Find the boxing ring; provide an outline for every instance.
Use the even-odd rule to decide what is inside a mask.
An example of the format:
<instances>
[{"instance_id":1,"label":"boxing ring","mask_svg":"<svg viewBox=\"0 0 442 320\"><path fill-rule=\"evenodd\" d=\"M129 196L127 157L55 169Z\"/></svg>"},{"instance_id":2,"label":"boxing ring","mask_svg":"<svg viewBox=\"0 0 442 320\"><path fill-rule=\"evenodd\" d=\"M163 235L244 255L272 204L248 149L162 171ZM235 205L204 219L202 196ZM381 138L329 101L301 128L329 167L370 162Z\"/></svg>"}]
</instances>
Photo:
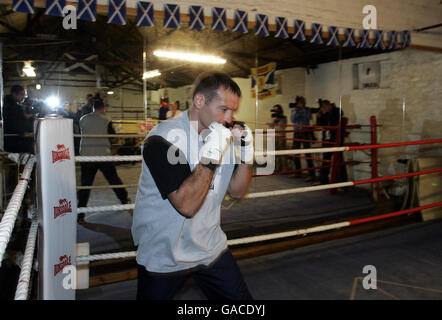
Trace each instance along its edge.
<instances>
[{"instance_id":1,"label":"boxing ring","mask_svg":"<svg viewBox=\"0 0 442 320\"><path fill-rule=\"evenodd\" d=\"M0 224L0 261L1 261L10 237L25 191L30 179L33 167L37 162L38 209L31 213L32 223L16 293L15 299L27 299L29 290L29 275L33 264L34 248L38 245L39 299L75 299L76 275L65 281L69 273L85 267L92 261L134 258L137 251L116 252L90 255L86 254L78 254L76 235L77 228L76 217L78 213L89 213L109 211L132 210L135 204L84 207L76 208L75 163L111 161L115 162L142 161L142 156L75 157L71 151L73 147L72 120L67 119L53 118L40 121L37 133L37 155L28 157L20 180ZM442 202L434 203L366 218L349 220L300 228L288 231L229 239L227 244L232 247L257 244L299 236L303 236L362 225L372 222L412 214L441 206ZM379 182L433 174L442 172L442 167L404 174L297 188L249 193L244 199L255 199L297 194L321 190L328 190L365 184L374 184ZM442 143L442 139L427 140L384 144L284 150L270 151L255 151L255 158L270 156L312 154L330 152L334 153L405 146ZM274 257L286 255L282 253ZM433 223L440 226L440 222ZM260 260L265 258L252 258ZM435 292L440 293L436 287Z\"/></svg>"}]
</instances>

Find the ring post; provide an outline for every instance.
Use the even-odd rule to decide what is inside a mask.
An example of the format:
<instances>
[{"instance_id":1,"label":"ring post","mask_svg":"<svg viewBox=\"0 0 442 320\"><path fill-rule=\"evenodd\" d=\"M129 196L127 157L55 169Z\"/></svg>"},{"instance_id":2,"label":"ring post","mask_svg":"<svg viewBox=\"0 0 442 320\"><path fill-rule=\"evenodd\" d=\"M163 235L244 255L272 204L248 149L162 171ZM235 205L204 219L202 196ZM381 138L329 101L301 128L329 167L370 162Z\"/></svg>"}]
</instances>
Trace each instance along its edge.
<instances>
[{"instance_id":1,"label":"ring post","mask_svg":"<svg viewBox=\"0 0 442 320\"><path fill-rule=\"evenodd\" d=\"M370 119L371 145L376 145L377 143L377 128L376 117L371 115ZM377 156L377 149L372 149L371 152L371 163L372 179L378 178L377 161L378 161ZM373 198L376 202L378 199L378 183L372 183L371 186L371 190Z\"/></svg>"},{"instance_id":2,"label":"ring post","mask_svg":"<svg viewBox=\"0 0 442 320\"><path fill-rule=\"evenodd\" d=\"M67 119L56 116L39 119L37 127L37 178L39 217L39 248L38 252L39 270L39 299L48 300L75 300L75 270L77 213L76 184L73 133L73 119Z\"/></svg>"}]
</instances>

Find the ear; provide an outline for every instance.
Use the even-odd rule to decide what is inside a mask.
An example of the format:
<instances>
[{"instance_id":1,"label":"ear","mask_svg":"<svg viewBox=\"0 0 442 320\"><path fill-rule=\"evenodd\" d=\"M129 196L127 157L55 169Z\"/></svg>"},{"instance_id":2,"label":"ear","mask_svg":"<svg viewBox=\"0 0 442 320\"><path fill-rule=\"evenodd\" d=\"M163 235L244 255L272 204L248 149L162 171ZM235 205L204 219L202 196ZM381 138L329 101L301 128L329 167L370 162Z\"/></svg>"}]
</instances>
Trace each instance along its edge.
<instances>
[{"instance_id":1,"label":"ear","mask_svg":"<svg viewBox=\"0 0 442 320\"><path fill-rule=\"evenodd\" d=\"M205 96L201 93L197 93L194 97L193 101L193 105L199 110L205 105Z\"/></svg>"}]
</instances>

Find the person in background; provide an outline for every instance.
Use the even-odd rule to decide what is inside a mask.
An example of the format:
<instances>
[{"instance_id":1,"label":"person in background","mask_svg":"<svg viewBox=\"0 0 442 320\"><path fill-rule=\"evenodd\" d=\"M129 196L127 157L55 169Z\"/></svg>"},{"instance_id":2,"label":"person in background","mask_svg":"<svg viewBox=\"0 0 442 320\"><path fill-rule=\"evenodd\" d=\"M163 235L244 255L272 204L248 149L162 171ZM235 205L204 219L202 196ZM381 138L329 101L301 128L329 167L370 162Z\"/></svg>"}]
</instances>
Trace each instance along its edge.
<instances>
[{"instance_id":1,"label":"person in background","mask_svg":"<svg viewBox=\"0 0 442 320\"><path fill-rule=\"evenodd\" d=\"M287 122L287 118L284 114L282 106L279 104L277 104L272 107L271 112L272 122L275 124L270 126L270 128L274 128L277 131L287 130L286 126L284 126ZM275 150L287 150L287 144L285 138L286 136L284 132L280 133L275 133ZM287 171L288 165L287 156L275 156L275 171Z\"/></svg>"},{"instance_id":2,"label":"person in background","mask_svg":"<svg viewBox=\"0 0 442 320\"><path fill-rule=\"evenodd\" d=\"M85 115L80 120L80 129L82 135L93 134L115 134L112 124L105 116L105 106L102 100L95 100L93 104L93 112ZM100 170L110 185L122 185L123 183L117 173L115 166L112 162L81 162L81 186L89 186L93 184L94 178L98 170ZM80 156L111 156L111 143L109 138L100 138L82 137L80 144ZM90 190L83 190L78 191L78 207L86 207L89 200ZM122 204L126 204L131 201L125 188L113 188L113 190ZM78 215L78 222L84 222L84 213Z\"/></svg>"},{"instance_id":3,"label":"person in background","mask_svg":"<svg viewBox=\"0 0 442 320\"><path fill-rule=\"evenodd\" d=\"M167 112L167 119L177 116L182 113L181 112L179 109L179 101L175 101L171 106L171 110Z\"/></svg>"},{"instance_id":4,"label":"person in background","mask_svg":"<svg viewBox=\"0 0 442 320\"><path fill-rule=\"evenodd\" d=\"M166 120L167 118L167 114L169 110L169 102L168 98L161 98L160 104L159 115L159 120Z\"/></svg>"},{"instance_id":5,"label":"person in background","mask_svg":"<svg viewBox=\"0 0 442 320\"><path fill-rule=\"evenodd\" d=\"M306 108L306 103L305 98L301 96L297 96L294 103L290 103L289 107L292 109L291 114L291 120L293 124L304 125L310 125L310 121L312 117L310 108ZM312 136L311 132L305 130L311 130L310 128L299 126L301 127L294 127L294 138L297 139L312 140ZM308 149L311 147L310 142L302 141L293 141L293 149L298 149L303 148ZM308 176L304 181L311 181L315 180L315 170L308 170ZM301 158L293 158L295 163L295 169L301 169ZM313 168L313 162L311 159L307 159L307 168ZM301 172L292 175L289 177L301 177ZM311 157L311 154L305 154L306 157Z\"/></svg>"},{"instance_id":6,"label":"person in background","mask_svg":"<svg viewBox=\"0 0 442 320\"><path fill-rule=\"evenodd\" d=\"M317 113L317 125L322 126L338 126L340 122L341 117L343 116L343 112L338 109L334 104L327 100L323 100L319 99L319 103L320 107ZM322 140L329 142L336 142L337 134L337 130L323 130L322 135ZM320 180L315 184L329 184L329 179L330 167L320 169ZM341 165L339 168L339 175L336 182L342 182L347 181L347 174L345 165ZM323 160L331 160L333 153L323 153ZM342 163L343 161L342 152L340 152L336 162ZM344 135L340 134L340 140L337 145L342 145L344 140ZM323 147L330 147L330 144L323 144Z\"/></svg>"}]
</instances>

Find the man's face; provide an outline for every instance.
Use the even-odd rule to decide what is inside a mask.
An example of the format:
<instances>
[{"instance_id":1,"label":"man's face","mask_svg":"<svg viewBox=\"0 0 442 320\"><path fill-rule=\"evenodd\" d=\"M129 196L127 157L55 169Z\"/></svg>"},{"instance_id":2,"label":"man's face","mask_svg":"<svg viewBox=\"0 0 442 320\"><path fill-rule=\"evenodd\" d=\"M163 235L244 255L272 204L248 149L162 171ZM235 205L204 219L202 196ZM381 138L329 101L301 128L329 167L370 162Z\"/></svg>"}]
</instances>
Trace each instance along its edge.
<instances>
[{"instance_id":1,"label":"man's face","mask_svg":"<svg viewBox=\"0 0 442 320\"><path fill-rule=\"evenodd\" d=\"M327 103L324 103L322 107L325 113L327 113L331 111L332 109L332 108L331 104Z\"/></svg>"},{"instance_id":2,"label":"man's face","mask_svg":"<svg viewBox=\"0 0 442 320\"><path fill-rule=\"evenodd\" d=\"M25 91L23 90L18 93L13 93L12 96L15 102L19 103L23 102L23 101L25 97Z\"/></svg>"},{"instance_id":3,"label":"man's face","mask_svg":"<svg viewBox=\"0 0 442 320\"><path fill-rule=\"evenodd\" d=\"M240 98L230 90L222 88L217 89L217 96L213 98L209 105L205 104L200 111L200 122L205 130L211 123L215 121L224 125L225 126L233 122L233 113L237 111L239 107Z\"/></svg>"}]
</instances>

